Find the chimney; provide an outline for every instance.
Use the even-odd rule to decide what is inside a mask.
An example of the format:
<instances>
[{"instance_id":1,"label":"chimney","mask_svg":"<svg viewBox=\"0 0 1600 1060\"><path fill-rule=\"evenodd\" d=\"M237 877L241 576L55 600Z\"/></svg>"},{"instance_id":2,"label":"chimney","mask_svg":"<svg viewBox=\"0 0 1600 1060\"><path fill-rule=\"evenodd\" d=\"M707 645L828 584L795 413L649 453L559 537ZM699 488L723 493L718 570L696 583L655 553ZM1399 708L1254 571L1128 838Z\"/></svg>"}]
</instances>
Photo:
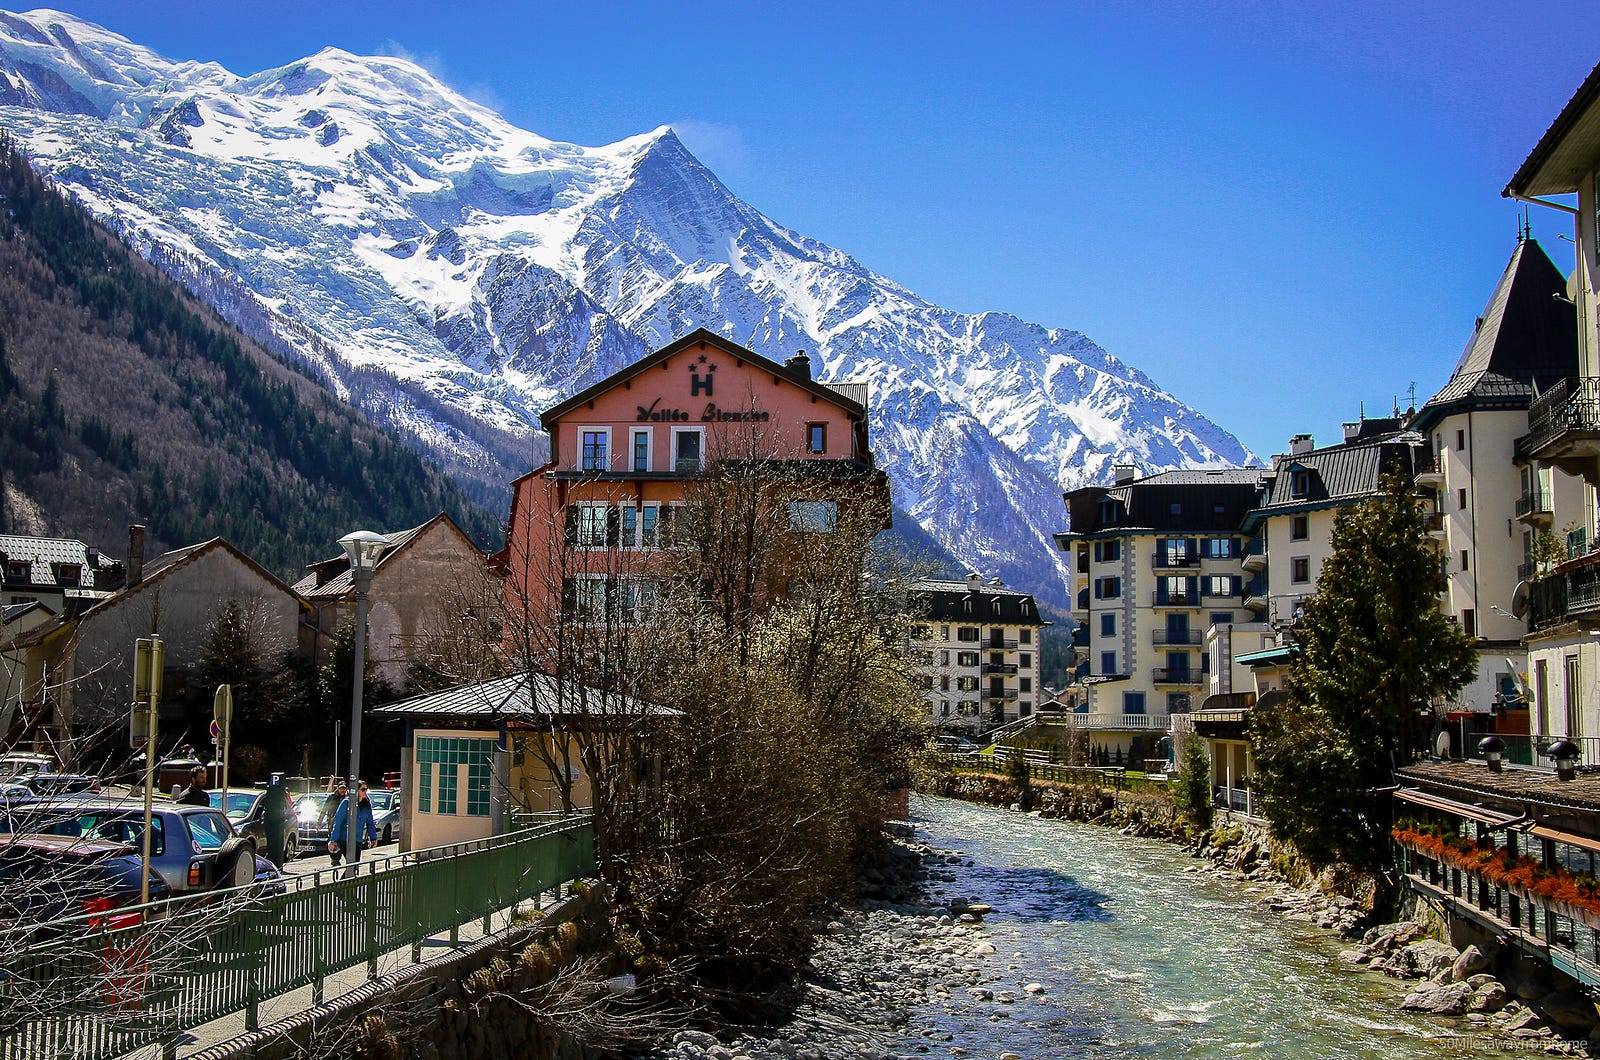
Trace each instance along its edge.
<instances>
[{"instance_id":1,"label":"chimney","mask_svg":"<svg viewBox=\"0 0 1600 1060\"><path fill-rule=\"evenodd\" d=\"M1290 442L1290 457L1303 455L1312 451L1315 447L1313 436L1309 434L1300 434L1293 437Z\"/></svg>"},{"instance_id":2,"label":"chimney","mask_svg":"<svg viewBox=\"0 0 1600 1060\"><path fill-rule=\"evenodd\" d=\"M1005 587L1002 579L997 576L990 579L988 584L992 587L1001 588Z\"/></svg>"},{"instance_id":3,"label":"chimney","mask_svg":"<svg viewBox=\"0 0 1600 1060\"><path fill-rule=\"evenodd\" d=\"M145 526L136 524L129 527L129 536L127 553L125 586L129 588L136 586L142 581L142 569L144 557L144 544Z\"/></svg>"},{"instance_id":4,"label":"chimney","mask_svg":"<svg viewBox=\"0 0 1600 1060\"><path fill-rule=\"evenodd\" d=\"M1114 485L1123 485L1133 481L1137 475L1137 466L1133 464L1114 464Z\"/></svg>"},{"instance_id":5,"label":"chimney","mask_svg":"<svg viewBox=\"0 0 1600 1060\"><path fill-rule=\"evenodd\" d=\"M982 575L976 572L972 572L967 575L967 581L970 586L976 587L982 585Z\"/></svg>"},{"instance_id":6,"label":"chimney","mask_svg":"<svg viewBox=\"0 0 1600 1060\"><path fill-rule=\"evenodd\" d=\"M1342 424L1344 442L1348 443L1353 441L1358 438L1363 424L1359 422L1349 422Z\"/></svg>"},{"instance_id":7,"label":"chimney","mask_svg":"<svg viewBox=\"0 0 1600 1060\"><path fill-rule=\"evenodd\" d=\"M810 359L804 350L800 350L785 362L785 367L792 375L809 380L812 378Z\"/></svg>"}]
</instances>

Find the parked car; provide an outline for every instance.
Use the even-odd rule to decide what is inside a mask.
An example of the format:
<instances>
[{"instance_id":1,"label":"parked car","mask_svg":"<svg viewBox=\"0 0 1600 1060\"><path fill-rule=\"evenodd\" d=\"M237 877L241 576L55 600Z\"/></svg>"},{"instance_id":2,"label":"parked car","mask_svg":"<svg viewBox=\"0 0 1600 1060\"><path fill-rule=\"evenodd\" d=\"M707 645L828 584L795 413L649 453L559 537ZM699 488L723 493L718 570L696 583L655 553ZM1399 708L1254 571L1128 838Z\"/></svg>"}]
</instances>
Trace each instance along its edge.
<instances>
[{"instance_id":1,"label":"parked car","mask_svg":"<svg viewBox=\"0 0 1600 1060\"><path fill-rule=\"evenodd\" d=\"M936 736L929 742L930 749L952 754L973 754L980 748L970 740L963 737L948 734Z\"/></svg>"},{"instance_id":2,"label":"parked car","mask_svg":"<svg viewBox=\"0 0 1600 1060\"><path fill-rule=\"evenodd\" d=\"M9 752L0 755L0 780L23 780L37 772L54 772L57 768L57 762L51 755L23 752Z\"/></svg>"},{"instance_id":3,"label":"parked car","mask_svg":"<svg viewBox=\"0 0 1600 1060\"><path fill-rule=\"evenodd\" d=\"M225 813L238 834L249 840L255 854L271 859L267 835L266 814L269 799L276 797L283 800L286 815L292 815L292 809L288 805L289 795L283 788L273 789L236 789L227 791ZM297 828L289 828L283 859L285 863L293 859L298 852ZM219 790L209 792L212 808L223 809L224 793Z\"/></svg>"},{"instance_id":4,"label":"parked car","mask_svg":"<svg viewBox=\"0 0 1600 1060\"><path fill-rule=\"evenodd\" d=\"M16 835L0 844L0 922L32 921L41 922L138 905L141 900L141 854L128 844L94 838L48 835ZM151 869L149 895L152 901L167 896L169 889L161 876Z\"/></svg>"},{"instance_id":5,"label":"parked car","mask_svg":"<svg viewBox=\"0 0 1600 1060\"><path fill-rule=\"evenodd\" d=\"M22 782L40 798L51 798L62 795L82 793L99 794L101 790L98 778L82 774L70 774L40 771L28 777Z\"/></svg>"},{"instance_id":6,"label":"parked car","mask_svg":"<svg viewBox=\"0 0 1600 1060\"><path fill-rule=\"evenodd\" d=\"M251 842L239 836L223 813L210 807L158 803L152 808L151 865L174 894L248 885L280 878L271 862L255 855ZM96 838L124 843L140 851L143 837L143 801L77 797L64 800L13 810L11 826L17 834Z\"/></svg>"},{"instance_id":7,"label":"parked car","mask_svg":"<svg viewBox=\"0 0 1600 1060\"><path fill-rule=\"evenodd\" d=\"M374 825L379 837L378 844L384 845L398 840L402 833L403 823L399 790L376 789L368 791L373 811Z\"/></svg>"}]
</instances>

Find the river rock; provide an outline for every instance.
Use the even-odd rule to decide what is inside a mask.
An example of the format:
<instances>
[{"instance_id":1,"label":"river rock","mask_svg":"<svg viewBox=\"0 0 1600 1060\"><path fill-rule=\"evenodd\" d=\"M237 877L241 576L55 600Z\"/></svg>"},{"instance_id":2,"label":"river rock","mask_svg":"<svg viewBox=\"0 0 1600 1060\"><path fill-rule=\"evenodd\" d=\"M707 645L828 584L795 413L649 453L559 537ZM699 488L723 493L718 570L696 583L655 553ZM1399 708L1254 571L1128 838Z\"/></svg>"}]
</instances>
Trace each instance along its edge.
<instances>
[{"instance_id":1,"label":"river rock","mask_svg":"<svg viewBox=\"0 0 1600 1060\"><path fill-rule=\"evenodd\" d=\"M1545 1018L1568 1033L1586 1035L1600 1020L1595 1004L1581 991L1574 988L1557 991L1538 1000L1538 1005Z\"/></svg>"},{"instance_id":2,"label":"river rock","mask_svg":"<svg viewBox=\"0 0 1600 1060\"><path fill-rule=\"evenodd\" d=\"M1486 971L1492 963L1491 958L1475 945L1469 945L1454 962L1450 976L1452 981L1464 981L1477 974Z\"/></svg>"},{"instance_id":3,"label":"river rock","mask_svg":"<svg viewBox=\"0 0 1600 1060\"><path fill-rule=\"evenodd\" d=\"M1432 939L1426 939L1406 945L1386 960L1372 967L1397 978L1434 978L1439 972L1450 970L1460 955L1455 948Z\"/></svg>"},{"instance_id":4,"label":"river rock","mask_svg":"<svg viewBox=\"0 0 1600 1060\"><path fill-rule=\"evenodd\" d=\"M1463 982L1442 984L1430 982L1423 984L1406 997L1401 1006L1402 1010L1424 1012L1437 1015L1459 1015L1465 1012L1474 994L1473 988Z\"/></svg>"},{"instance_id":5,"label":"river rock","mask_svg":"<svg viewBox=\"0 0 1600 1060\"><path fill-rule=\"evenodd\" d=\"M1477 1014L1498 1012L1505 1007L1508 997L1505 987L1497 981L1491 979L1489 982L1473 987L1473 992L1467 1007L1467 1012ZM1474 986L1469 980L1467 986Z\"/></svg>"},{"instance_id":6,"label":"river rock","mask_svg":"<svg viewBox=\"0 0 1600 1060\"><path fill-rule=\"evenodd\" d=\"M992 943L986 942L981 942L974 946L970 952L972 956L986 956L993 955L996 951L995 947Z\"/></svg>"}]
</instances>

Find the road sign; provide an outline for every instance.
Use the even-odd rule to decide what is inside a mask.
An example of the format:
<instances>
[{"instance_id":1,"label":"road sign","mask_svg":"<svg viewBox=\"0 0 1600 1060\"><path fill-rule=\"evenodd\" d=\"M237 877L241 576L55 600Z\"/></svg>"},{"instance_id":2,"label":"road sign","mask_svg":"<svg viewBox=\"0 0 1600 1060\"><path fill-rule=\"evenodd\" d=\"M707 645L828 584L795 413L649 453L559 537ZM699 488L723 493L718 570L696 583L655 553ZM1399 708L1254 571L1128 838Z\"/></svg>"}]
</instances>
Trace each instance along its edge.
<instances>
[{"instance_id":1,"label":"road sign","mask_svg":"<svg viewBox=\"0 0 1600 1060\"><path fill-rule=\"evenodd\" d=\"M209 725L210 734L213 741L218 741L222 734L222 728L215 719Z\"/></svg>"}]
</instances>

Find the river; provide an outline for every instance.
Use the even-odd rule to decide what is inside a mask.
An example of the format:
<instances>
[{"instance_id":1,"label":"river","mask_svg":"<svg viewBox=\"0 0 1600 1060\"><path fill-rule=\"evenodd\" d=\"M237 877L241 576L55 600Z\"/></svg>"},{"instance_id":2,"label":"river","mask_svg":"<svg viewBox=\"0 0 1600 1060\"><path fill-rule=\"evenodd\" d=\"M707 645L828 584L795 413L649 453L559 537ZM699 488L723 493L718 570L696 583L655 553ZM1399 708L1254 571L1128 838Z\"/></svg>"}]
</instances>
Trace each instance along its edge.
<instances>
[{"instance_id":1,"label":"river","mask_svg":"<svg viewBox=\"0 0 1600 1060\"><path fill-rule=\"evenodd\" d=\"M1494 1040L1454 1036L1450 1022L1397 1012L1404 984L1340 966L1335 954L1350 944L1311 925L1285 922L1260 902L1267 891L1246 881L1184 871L1199 863L1171 844L1121 835L1103 827L1040 818L951 800L917 797L911 811L921 840L971 859L972 865L948 865L956 879L931 884L934 898L967 898L993 906L982 931L998 952L983 959L986 972L1001 974L988 988L1011 992L1018 1000L1004 1007L954 991L949 1000L917 1006L896 1052L994 1057L1008 1051L1026 1058L1195 1058L1257 1056L1273 1058L1436 1058L1442 1054L1501 1055ZM1047 987L1041 995L1022 993L1030 982Z\"/></svg>"}]
</instances>

